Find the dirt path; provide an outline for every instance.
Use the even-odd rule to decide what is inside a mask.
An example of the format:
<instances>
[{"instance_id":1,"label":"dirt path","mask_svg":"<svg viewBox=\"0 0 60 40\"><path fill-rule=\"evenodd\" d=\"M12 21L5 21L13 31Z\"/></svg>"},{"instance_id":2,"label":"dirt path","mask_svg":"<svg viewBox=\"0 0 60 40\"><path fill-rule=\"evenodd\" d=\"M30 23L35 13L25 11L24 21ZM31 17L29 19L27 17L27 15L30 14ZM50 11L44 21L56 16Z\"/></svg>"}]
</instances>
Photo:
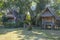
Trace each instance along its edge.
<instances>
[{"instance_id":1,"label":"dirt path","mask_svg":"<svg viewBox=\"0 0 60 40\"><path fill-rule=\"evenodd\" d=\"M18 31L12 31L14 32L9 32L3 35L0 35L0 40L19 40L17 36L19 35L15 33Z\"/></svg>"}]
</instances>

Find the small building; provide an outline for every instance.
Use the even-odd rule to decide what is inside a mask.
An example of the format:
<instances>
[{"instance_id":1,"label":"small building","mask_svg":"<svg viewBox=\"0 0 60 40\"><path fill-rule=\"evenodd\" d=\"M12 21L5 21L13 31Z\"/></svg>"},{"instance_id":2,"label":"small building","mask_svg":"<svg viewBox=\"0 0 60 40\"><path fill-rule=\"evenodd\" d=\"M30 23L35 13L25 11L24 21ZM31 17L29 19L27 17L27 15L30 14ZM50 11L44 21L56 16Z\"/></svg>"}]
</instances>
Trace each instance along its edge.
<instances>
[{"instance_id":1,"label":"small building","mask_svg":"<svg viewBox=\"0 0 60 40\"><path fill-rule=\"evenodd\" d=\"M14 14L16 14L13 10L9 10L9 12L4 15L7 17L7 20L8 18L7 22L15 22L16 20L16 15Z\"/></svg>"},{"instance_id":2,"label":"small building","mask_svg":"<svg viewBox=\"0 0 60 40\"><path fill-rule=\"evenodd\" d=\"M56 27L60 27L60 16L56 16L56 23L55 21Z\"/></svg>"},{"instance_id":3,"label":"small building","mask_svg":"<svg viewBox=\"0 0 60 40\"><path fill-rule=\"evenodd\" d=\"M51 28L51 29L55 27L55 23L56 19L55 18L55 14L54 9L53 9L49 7L48 7L44 9L40 16L42 21L42 28L45 28L43 29L47 28Z\"/></svg>"}]
</instances>

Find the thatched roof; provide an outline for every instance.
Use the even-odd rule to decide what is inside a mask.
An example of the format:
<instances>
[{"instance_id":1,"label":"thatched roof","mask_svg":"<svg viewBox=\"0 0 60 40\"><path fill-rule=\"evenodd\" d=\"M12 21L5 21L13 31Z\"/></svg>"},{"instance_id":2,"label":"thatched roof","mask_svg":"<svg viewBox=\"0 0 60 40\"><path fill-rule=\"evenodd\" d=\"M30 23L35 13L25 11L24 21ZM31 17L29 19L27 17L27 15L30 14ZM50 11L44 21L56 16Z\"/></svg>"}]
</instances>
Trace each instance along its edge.
<instances>
[{"instance_id":1,"label":"thatched roof","mask_svg":"<svg viewBox=\"0 0 60 40\"><path fill-rule=\"evenodd\" d=\"M56 16L56 20L60 20L60 16Z\"/></svg>"},{"instance_id":2,"label":"thatched roof","mask_svg":"<svg viewBox=\"0 0 60 40\"><path fill-rule=\"evenodd\" d=\"M40 16L42 17L46 17L55 16L55 10L52 8L48 7L44 9Z\"/></svg>"}]
</instances>

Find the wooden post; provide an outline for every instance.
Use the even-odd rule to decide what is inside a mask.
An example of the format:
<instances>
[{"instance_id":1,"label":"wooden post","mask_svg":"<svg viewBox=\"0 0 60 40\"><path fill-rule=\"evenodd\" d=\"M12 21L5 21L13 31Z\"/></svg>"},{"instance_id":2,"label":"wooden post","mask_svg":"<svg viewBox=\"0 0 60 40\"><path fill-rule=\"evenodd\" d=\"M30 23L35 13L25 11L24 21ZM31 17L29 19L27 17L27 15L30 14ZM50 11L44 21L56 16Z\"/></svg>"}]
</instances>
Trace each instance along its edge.
<instances>
[{"instance_id":1,"label":"wooden post","mask_svg":"<svg viewBox=\"0 0 60 40\"><path fill-rule=\"evenodd\" d=\"M45 23L43 26L44 30L45 28Z\"/></svg>"}]
</instances>

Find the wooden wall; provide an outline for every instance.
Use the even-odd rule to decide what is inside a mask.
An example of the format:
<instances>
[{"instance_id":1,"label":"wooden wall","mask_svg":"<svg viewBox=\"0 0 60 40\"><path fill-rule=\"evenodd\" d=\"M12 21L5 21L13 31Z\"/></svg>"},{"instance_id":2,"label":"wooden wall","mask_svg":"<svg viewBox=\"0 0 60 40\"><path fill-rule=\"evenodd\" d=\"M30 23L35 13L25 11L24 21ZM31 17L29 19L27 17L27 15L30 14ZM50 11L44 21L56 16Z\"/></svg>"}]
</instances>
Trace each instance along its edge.
<instances>
[{"instance_id":1,"label":"wooden wall","mask_svg":"<svg viewBox=\"0 0 60 40\"><path fill-rule=\"evenodd\" d=\"M45 21L49 22L53 22L54 24L54 18L52 17L43 17L42 20L42 22L46 22Z\"/></svg>"}]
</instances>

